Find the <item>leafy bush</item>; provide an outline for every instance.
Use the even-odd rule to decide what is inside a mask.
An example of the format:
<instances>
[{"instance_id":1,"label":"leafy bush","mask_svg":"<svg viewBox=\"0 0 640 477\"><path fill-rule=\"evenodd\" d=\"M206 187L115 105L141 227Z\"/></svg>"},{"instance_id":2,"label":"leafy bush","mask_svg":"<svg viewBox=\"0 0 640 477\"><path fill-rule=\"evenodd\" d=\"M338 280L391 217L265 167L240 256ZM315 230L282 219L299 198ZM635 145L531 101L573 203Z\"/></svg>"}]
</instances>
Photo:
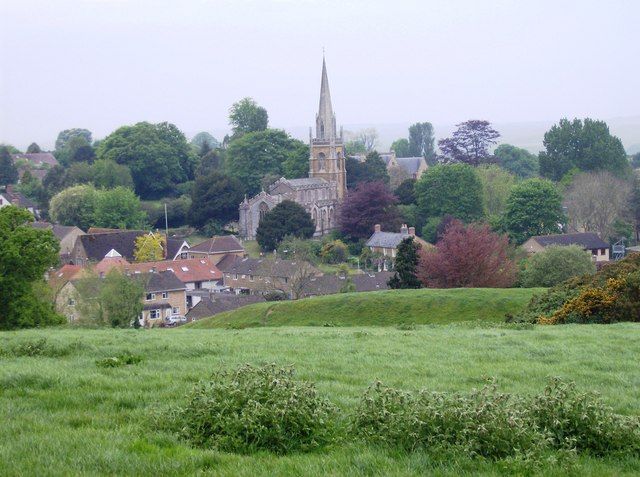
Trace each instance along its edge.
<instances>
[{"instance_id":1,"label":"leafy bush","mask_svg":"<svg viewBox=\"0 0 640 477\"><path fill-rule=\"evenodd\" d=\"M279 368L272 364L257 368L246 364L232 372L221 372L214 375L211 381L199 384L189 397L186 406L177 412L177 420L184 436L197 446L208 447L223 451L247 453L263 449L280 455L296 451L309 451L331 443L335 437L337 411L335 407L327 400L319 396L313 384L294 379L294 370L290 368Z\"/></svg>"},{"instance_id":2,"label":"leafy bush","mask_svg":"<svg viewBox=\"0 0 640 477\"><path fill-rule=\"evenodd\" d=\"M526 262L521 278L523 287L548 287L553 286L573 277L588 274L595 274L596 268L589 252L584 251L581 247L574 245L570 246L551 246L542 251L531 256Z\"/></svg>"},{"instance_id":3,"label":"leafy bush","mask_svg":"<svg viewBox=\"0 0 640 477\"><path fill-rule=\"evenodd\" d=\"M81 348L82 344L78 342L69 343L68 345L60 345L51 343L44 337L36 339L23 341L14 346L10 351L5 354L17 357L36 357L40 356L47 357L59 357L68 355L75 349Z\"/></svg>"},{"instance_id":4,"label":"leafy bush","mask_svg":"<svg viewBox=\"0 0 640 477\"><path fill-rule=\"evenodd\" d=\"M96 365L99 367L110 368L136 364L140 363L143 359L143 357L139 355L135 355L128 352L124 352L117 356L109 357L101 359L96 361Z\"/></svg>"},{"instance_id":5,"label":"leafy bush","mask_svg":"<svg viewBox=\"0 0 640 477\"><path fill-rule=\"evenodd\" d=\"M386 387L378 382L367 390L354 415L352 430L367 441L409 451L421 449L431 452L462 452L468 455L496 460L521 456L535 456L549 450L572 450L600 456L621 451L640 456L640 418L617 415L594 394L577 392L574 384L554 378L540 394L529 398L500 393L493 384L467 394L420 391L412 393Z\"/></svg>"},{"instance_id":6,"label":"leafy bush","mask_svg":"<svg viewBox=\"0 0 640 477\"><path fill-rule=\"evenodd\" d=\"M348 256L348 248L346 244L340 240L333 240L323 245L320 254L321 259L325 263L333 264L342 263L346 261Z\"/></svg>"}]
</instances>

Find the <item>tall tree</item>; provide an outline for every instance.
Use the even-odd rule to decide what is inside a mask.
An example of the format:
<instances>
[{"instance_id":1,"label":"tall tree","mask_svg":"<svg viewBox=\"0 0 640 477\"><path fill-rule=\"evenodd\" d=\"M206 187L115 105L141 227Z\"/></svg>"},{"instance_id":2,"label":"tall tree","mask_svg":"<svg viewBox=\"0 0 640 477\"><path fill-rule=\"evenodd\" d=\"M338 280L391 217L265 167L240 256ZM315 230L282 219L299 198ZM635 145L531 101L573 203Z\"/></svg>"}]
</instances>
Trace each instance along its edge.
<instances>
[{"instance_id":1,"label":"tall tree","mask_svg":"<svg viewBox=\"0 0 640 477\"><path fill-rule=\"evenodd\" d=\"M120 187L112 189L97 191L93 221L93 225L98 227L128 229L136 229L145 228L147 221L147 214L142 210L140 200L131 189Z\"/></svg>"},{"instance_id":2,"label":"tall tree","mask_svg":"<svg viewBox=\"0 0 640 477\"><path fill-rule=\"evenodd\" d=\"M193 187L192 198L193 202L190 211L188 215L189 223L197 227L201 227L211 220L214 220L223 225L232 220L237 219L238 213L238 207L243 197L243 185L238 179L223 174L217 171L212 171L209 174L197 177Z\"/></svg>"},{"instance_id":3,"label":"tall tree","mask_svg":"<svg viewBox=\"0 0 640 477\"><path fill-rule=\"evenodd\" d=\"M55 143L55 147L56 151L61 151L67 147L68 143L71 139L75 137L79 137L84 139L85 143L90 144L92 143L92 134L89 130L81 128L71 128L73 129L62 130L58 135Z\"/></svg>"},{"instance_id":4,"label":"tall tree","mask_svg":"<svg viewBox=\"0 0 640 477\"><path fill-rule=\"evenodd\" d=\"M135 184L135 190L142 198L149 199L157 198L172 192L177 184L190 180L193 176L196 159L189 146L183 133L174 124L166 123L153 124L146 122L142 122L132 126L124 126L118 129L101 141L97 149L97 159L109 159L129 167Z\"/></svg>"},{"instance_id":5,"label":"tall tree","mask_svg":"<svg viewBox=\"0 0 640 477\"><path fill-rule=\"evenodd\" d=\"M289 200L284 200L275 206L272 210L268 211L260 221L256 233L256 239L260 247L264 251L269 251L276 250L280 242L287 236L293 236L301 238L311 238L315 231L315 225L311 217L301 205Z\"/></svg>"},{"instance_id":6,"label":"tall tree","mask_svg":"<svg viewBox=\"0 0 640 477\"><path fill-rule=\"evenodd\" d=\"M58 193L51 199L49 209L49 214L53 222L63 225L74 225L86 231L90 226L94 225L94 217L97 199L97 192L93 186L87 185L79 185L63 190Z\"/></svg>"},{"instance_id":7,"label":"tall tree","mask_svg":"<svg viewBox=\"0 0 640 477\"><path fill-rule=\"evenodd\" d=\"M396 156L401 158L406 157L411 157L409 140L405 138L401 138L393 142L390 149L395 152Z\"/></svg>"},{"instance_id":8,"label":"tall tree","mask_svg":"<svg viewBox=\"0 0 640 477\"><path fill-rule=\"evenodd\" d=\"M59 243L50 230L35 229L28 224L33 221L33 217L28 211L12 206L0 207L0 305L2 309L0 316L0 329L21 328L61 323L64 319L55 313L50 303L46 303L36 291L34 287L42 278L46 270L58 263Z\"/></svg>"},{"instance_id":9,"label":"tall tree","mask_svg":"<svg viewBox=\"0 0 640 477\"><path fill-rule=\"evenodd\" d=\"M450 223L440 241L436 243L435 248L421 251L421 256L417 274L419 278L426 287L441 288L484 287L494 287L499 288L512 286L516 281L517 268L514 262L509 258L511 251L507 237L492 232L487 225L473 224L465 226L462 222L456 220Z\"/></svg>"},{"instance_id":10,"label":"tall tree","mask_svg":"<svg viewBox=\"0 0 640 477\"><path fill-rule=\"evenodd\" d=\"M365 128L367 129L360 130L357 134L357 140L364 146L364 150L368 153L374 151L378 140L378 133L376 129L372 128Z\"/></svg>"},{"instance_id":11,"label":"tall tree","mask_svg":"<svg viewBox=\"0 0 640 477\"><path fill-rule=\"evenodd\" d=\"M40 153L42 152L41 149L37 143L33 142L28 147L26 151L26 153Z\"/></svg>"},{"instance_id":12,"label":"tall tree","mask_svg":"<svg viewBox=\"0 0 640 477\"><path fill-rule=\"evenodd\" d=\"M394 190L394 194L398 199L400 204L404 205L408 205L416 203L415 187L416 181L415 179L406 179Z\"/></svg>"},{"instance_id":13,"label":"tall tree","mask_svg":"<svg viewBox=\"0 0 640 477\"><path fill-rule=\"evenodd\" d=\"M451 165L439 165L428 169L415 184L415 192L417 199L419 213L424 221L429 218L442 217L448 214L466 222L471 222L479 219L483 216L482 191L482 185L474 168L465 164L453 164Z\"/></svg>"},{"instance_id":14,"label":"tall tree","mask_svg":"<svg viewBox=\"0 0 640 477\"><path fill-rule=\"evenodd\" d=\"M489 162L491 157L490 148L501 135L495 130L487 120L470 120L457 125L452 137L440 140L438 144L442 154L442 162L457 162L477 166L482 163Z\"/></svg>"},{"instance_id":15,"label":"tall tree","mask_svg":"<svg viewBox=\"0 0 640 477\"><path fill-rule=\"evenodd\" d=\"M130 171L128 167L124 165L118 164L114 161L106 159L95 161L91 167L91 180L96 188L110 189L119 186L134 189L134 183Z\"/></svg>"},{"instance_id":16,"label":"tall tree","mask_svg":"<svg viewBox=\"0 0 640 477\"><path fill-rule=\"evenodd\" d=\"M400 225L400 216L397 206L397 199L383 182L365 182L357 185L354 190L348 192L340 211L340 227L343 234L351 239L363 239L369 237L373 232L375 224L380 224L385 230L397 230Z\"/></svg>"},{"instance_id":17,"label":"tall tree","mask_svg":"<svg viewBox=\"0 0 640 477\"><path fill-rule=\"evenodd\" d=\"M545 133L543 143L546 149L539 154L540 172L543 177L558 181L574 168L580 171L591 171L606 170L617 176L623 176L629 169L629 165L624 148L620 139L610 134L609 128L605 122L587 118L583 121L579 119L570 120L564 118Z\"/></svg>"},{"instance_id":18,"label":"tall tree","mask_svg":"<svg viewBox=\"0 0 640 477\"><path fill-rule=\"evenodd\" d=\"M112 327L127 328L134 326L142 312L143 308L144 287L139 281L125 275L113 268L103 280L99 297L106 320Z\"/></svg>"},{"instance_id":19,"label":"tall tree","mask_svg":"<svg viewBox=\"0 0 640 477\"><path fill-rule=\"evenodd\" d=\"M497 164L504 169L520 178L525 179L537 176L539 169L539 164L538 157L524 149L508 144L501 144L495 149L494 154Z\"/></svg>"},{"instance_id":20,"label":"tall tree","mask_svg":"<svg viewBox=\"0 0 640 477\"><path fill-rule=\"evenodd\" d=\"M514 186L508 198L505 213L501 220L502 226L514 242L520 244L533 236L548 234L559 233L565 218L562 207L562 198L556 187L552 182L542 179L529 179Z\"/></svg>"},{"instance_id":21,"label":"tall tree","mask_svg":"<svg viewBox=\"0 0 640 477\"><path fill-rule=\"evenodd\" d=\"M190 142L191 145L200 156L201 157L210 151L216 149L220 147L220 143L214 136L207 132L200 132L193 137Z\"/></svg>"},{"instance_id":22,"label":"tall tree","mask_svg":"<svg viewBox=\"0 0 640 477\"><path fill-rule=\"evenodd\" d=\"M419 261L419 255L420 245L414 241L414 237L408 237L398 244L394 268L395 270L393 277L388 282L389 287L393 289L416 289L421 287L421 283L416 274Z\"/></svg>"},{"instance_id":23,"label":"tall tree","mask_svg":"<svg viewBox=\"0 0 640 477\"><path fill-rule=\"evenodd\" d=\"M619 241L620 237L615 237L615 225L617 221L633 221L633 215L631 210L632 186L629 182L617 178L610 173L605 171L577 174L565 195L565 202L569 222L575 229L594 232L604 240L614 239Z\"/></svg>"},{"instance_id":24,"label":"tall tree","mask_svg":"<svg viewBox=\"0 0 640 477\"><path fill-rule=\"evenodd\" d=\"M3 186L11 184L15 184L18 180L19 174L12 157L7 146L0 146L0 186Z\"/></svg>"},{"instance_id":25,"label":"tall tree","mask_svg":"<svg viewBox=\"0 0 640 477\"><path fill-rule=\"evenodd\" d=\"M281 176L287 171L297 173L291 178L300 177L304 169L304 175L308 174L308 166L309 154L308 147L301 142L292 138L285 132L281 130L267 129L267 130L247 133L231 142L226 152L225 167L228 174L238 179L244 186L247 193L252 194L259 192L261 178L269 173Z\"/></svg>"},{"instance_id":26,"label":"tall tree","mask_svg":"<svg viewBox=\"0 0 640 477\"><path fill-rule=\"evenodd\" d=\"M253 98L246 97L233 104L229 111L229 121L232 126L233 134L233 138L237 138L247 133L267 130L268 124L268 114L265 108L259 106Z\"/></svg>"},{"instance_id":27,"label":"tall tree","mask_svg":"<svg viewBox=\"0 0 640 477\"><path fill-rule=\"evenodd\" d=\"M428 122L419 122L409 126L409 157L416 157L423 156L430 164L435 158L435 144L434 130L432 124Z\"/></svg>"},{"instance_id":28,"label":"tall tree","mask_svg":"<svg viewBox=\"0 0 640 477\"><path fill-rule=\"evenodd\" d=\"M504 212L508 198L512 188L516 182L515 177L505 170L495 165L484 165L477 168L476 171L482 185L483 193L483 204L484 212L487 217L498 217Z\"/></svg>"}]
</instances>

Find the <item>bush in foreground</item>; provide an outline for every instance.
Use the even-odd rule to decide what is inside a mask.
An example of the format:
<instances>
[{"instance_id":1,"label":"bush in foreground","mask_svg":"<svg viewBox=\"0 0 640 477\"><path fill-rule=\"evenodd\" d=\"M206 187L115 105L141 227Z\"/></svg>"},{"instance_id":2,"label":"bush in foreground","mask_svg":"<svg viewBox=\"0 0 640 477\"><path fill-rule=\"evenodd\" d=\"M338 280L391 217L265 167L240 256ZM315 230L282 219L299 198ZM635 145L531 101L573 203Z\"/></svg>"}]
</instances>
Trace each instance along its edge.
<instances>
[{"instance_id":1,"label":"bush in foreground","mask_svg":"<svg viewBox=\"0 0 640 477\"><path fill-rule=\"evenodd\" d=\"M573 277L595 273L596 267L589 252L584 251L580 246L574 245L569 246L551 246L542 251L531 256L527 261L521 277L523 286L528 287L551 287Z\"/></svg>"},{"instance_id":2,"label":"bush in foreground","mask_svg":"<svg viewBox=\"0 0 640 477\"><path fill-rule=\"evenodd\" d=\"M335 438L336 409L330 402L319 396L313 384L294 379L294 370L289 368L278 368L274 365L255 367L245 365L232 372L215 373L212 380L198 385L189 398L186 406L178 412L178 420L184 436L197 446L209 447L222 451L244 453L264 450L279 454L285 454L297 451L310 451L330 443Z\"/></svg>"}]
</instances>

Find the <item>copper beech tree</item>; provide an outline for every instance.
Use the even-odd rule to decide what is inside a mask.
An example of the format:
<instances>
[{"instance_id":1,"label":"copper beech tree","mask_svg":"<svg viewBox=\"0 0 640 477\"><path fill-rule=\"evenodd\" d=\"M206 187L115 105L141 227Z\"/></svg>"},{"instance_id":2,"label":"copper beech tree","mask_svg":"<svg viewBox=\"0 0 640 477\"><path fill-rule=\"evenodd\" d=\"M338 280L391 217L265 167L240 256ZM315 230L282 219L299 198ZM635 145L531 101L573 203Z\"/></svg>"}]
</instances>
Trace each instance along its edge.
<instances>
[{"instance_id":1,"label":"copper beech tree","mask_svg":"<svg viewBox=\"0 0 640 477\"><path fill-rule=\"evenodd\" d=\"M421 249L417 275L425 286L433 288L486 287L504 288L512 286L516 279L517 268L515 263L510 258L510 245L507 237L492 232L487 225L477 224L465 225L457 219L449 224L441 238L433 248Z\"/></svg>"}]
</instances>

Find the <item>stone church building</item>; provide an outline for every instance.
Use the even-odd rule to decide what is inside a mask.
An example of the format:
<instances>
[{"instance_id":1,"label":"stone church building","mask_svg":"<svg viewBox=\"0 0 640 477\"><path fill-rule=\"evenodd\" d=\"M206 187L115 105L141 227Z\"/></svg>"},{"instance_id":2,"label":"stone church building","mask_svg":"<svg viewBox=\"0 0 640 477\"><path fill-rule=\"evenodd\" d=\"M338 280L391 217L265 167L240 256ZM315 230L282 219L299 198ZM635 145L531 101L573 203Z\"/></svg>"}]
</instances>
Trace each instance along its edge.
<instances>
[{"instance_id":1,"label":"stone church building","mask_svg":"<svg viewBox=\"0 0 640 477\"><path fill-rule=\"evenodd\" d=\"M333 111L325 62L323 58L319 111L316 117L315 139L310 128L310 141L309 178L289 179L281 178L264 191L250 199L245 198L239 207L239 235L246 240L253 240L260 220L265 214L283 200L291 200L303 206L311 216L316 225L316 236L324 235L337 227L338 208L346 193L346 176L343 137L342 128L338 136L335 115Z\"/></svg>"}]
</instances>

